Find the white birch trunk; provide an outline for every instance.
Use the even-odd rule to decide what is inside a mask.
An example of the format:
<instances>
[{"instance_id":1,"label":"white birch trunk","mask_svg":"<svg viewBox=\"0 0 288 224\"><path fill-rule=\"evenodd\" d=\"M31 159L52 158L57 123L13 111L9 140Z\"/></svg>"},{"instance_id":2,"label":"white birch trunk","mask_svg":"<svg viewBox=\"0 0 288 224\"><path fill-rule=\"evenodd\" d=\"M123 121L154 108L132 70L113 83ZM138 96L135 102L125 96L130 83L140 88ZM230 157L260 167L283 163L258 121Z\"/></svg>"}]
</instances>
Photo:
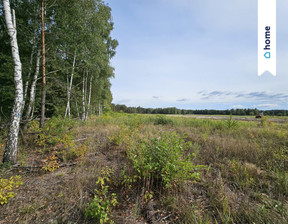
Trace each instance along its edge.
<instances>
[{"instance_id":1,"label":"white birch trunk","mask_svg":"<svg viewBox=\"0 0 288 224\"><path fill-rule=\"evenodd\" d=\"M101 116L101 105L99 100L98 113L98 115Z\"/></svg>"},{"instance_id":2,"label":"white birch trunk","mask_svg":"<svg viewBox=\"0 0 288 224\"><path fill-rule=\"evenodd\" d=\"M34 116L30 113L32 112L32 108L34 107L36 91L36 85L39 73L40 67L41 50L39 49L37 53L36 68L35 72L31 86L30 93L30 98L29 103L27 108L26 117L27 120L31 119Z\"/></svg>"},{"instance_id":3,"label":"white birch trunk","mask_svg":"<svg viewBox=\"0 0 288 224\"><path fill-rule=\"evenodd\" d=\"M85 116L84 120L86 121L87 117L86 118L86 114L87 111L88 113L87 108L87 94L88 90L87 92L88 80L88 71L87 71L85 79L85 109L84 116Z\"/></svg>"},{"instance_id":4,"label":"white birch trunk","mask_svg":"<svg viewBox=\"0 0 288 224\"><path fill-rule=\"evenodd\" d=\"M86 118L87 120L90 110L91 98L92 88L92 84L93 76L91 75L89 87L88 103L87 108Z\"/></svg>"},{"instance_id":5,"label":"white birch trunk","mask_svg":"<svg viewBox=\"0 0 288 224\"><path fill-rule=\"evenodd\" d=\"M23 102L22 111L24 110L25 105L27 96L29 81L31 74L33 62L34 51L35 49L35 45L33 44L30 57L29 70L27 77L27 79L25 83L24 94L24 98Z\"/></svg>"},{"instance_id":6,"label":"white birch trunk","mask_svg":"<svg viewBox=\"0 0 288 224\"><path fill-rule=\"evenodd\" d=\"M78 118L80 119L80 117L78 105L76 100L76 109Z\"/></svg>"},{"instance_id":7,"label":"white birch trunk","mask_svg":"<svg viewBox=\"0 0 288 224\"><path fill-rule=\"evenodd\" d=\"M68 100L68 95L69 89L69 76L67 73L66 78L66 86L67 98ZM64 118L66 118L68 113L68 108L69 106L68 101L67 99L67 102L65 112Z\"/></svg>"},{"instance_id":8,"label":"white birch trunk","mask_svg":"<svg viewBox=\"0 0 288 224\"><path fill-rule=\"evenodd\" d=\"M17 41L16 20L14 11L13 13L13 22L12 19L12 15L9 0L3 0L3 5L5 17L6 24L9 36L10 36L11 47L13 60L14 64L14 72L15 94L15 99L12 113L11 117L11 121L8 132L7 140L3 157L3 162L10 162L14 165L17 161L18 141L18 136L21 116L21 112L23 103L23 93L22 70L22 65L20 59L18 45Z\"/></svg>"},{"instance_id":9,"label":"white birch trunk","mask_svg":"<svg viewBox=\"0 0 288 224\"><path fill-rule=\"evenodd\" d=\"M41 109L41 114L39 127L42 128L44 127L45 118L46 94L46 59L45 54L46 56L45 39L45 18L44 20L45 14L45 0L42 0L41 5L41 31L42 49L42 90Z\"/></svg>"},{"instance_id":10,"label":"white birch trunk","mask_svg":"<svg viewBox=\"0 0 288 224\"><path fill-rule=\"evenodd\" d=\"M82 94L82 120L85 121L85 94L86 96L85 91L85 74L83 75L83 79Z\"/></svg>"},{"instance_id":11,"label":"white birch trunk","mask_svg":"<svg viewBox=\"0 0 288 224\"><path fill-rule=\"evenodd\" d=\"M32 110L31 116L29 117L33 118L34 115L35 105L33 105Z\"/></svg>"},{"instance_id":12,"label":"white birch trunk","mask_svg":"<svg viewBox=\"0 0 288 224\"><path fill-rule=\"evenodd\" d=\"M68 114L69 120L70 118L71 111L70 108L71 108L70 105L71 93L73 80L75 65L76 58L76 54L74 54L74 56L71 75L70 81L70 85L68 86L67 93L67 104L65 114L65 118Z\"/></svg>"}]
</instances>

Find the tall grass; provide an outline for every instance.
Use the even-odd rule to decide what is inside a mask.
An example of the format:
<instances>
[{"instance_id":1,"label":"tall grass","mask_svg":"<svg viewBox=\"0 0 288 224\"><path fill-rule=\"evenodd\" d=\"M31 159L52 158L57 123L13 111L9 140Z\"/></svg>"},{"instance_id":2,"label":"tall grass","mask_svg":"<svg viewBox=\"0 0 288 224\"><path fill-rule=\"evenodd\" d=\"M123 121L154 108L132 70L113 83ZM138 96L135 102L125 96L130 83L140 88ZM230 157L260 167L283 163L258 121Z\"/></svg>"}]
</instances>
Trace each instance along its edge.
<instances>
[{"instance_id":1,"label":"tall grass","mask_svg":"<svg viewBox=\"0 0 288 224\"><path fill-rule=\"evenodd\" d=\"M145 115L121 115L116 118L111 118L115 124L120 124L131 127L142 126L142 131L153 132L155 136L160 131L176 131L179 135L185 136L186 141L190 141L199 144L200 150L196 160L196 164L206 164L209 169L202 177L200 182L180 194L171 196L174 198L170 203L165 202L167 207L173 207L173 203L181 201L182 194L191 194L194 187L202 185L202 194L204 194L206 199L200 199L205 204L205 208L201 207L197 207L198 202L192 200L189 206L183 203L173 210L182 215L182 221L186 223L200 223L203 219L208 223L212 222L225 223L288 223L287 205L287 192L288 154L287 123L273 123L268 121L260 123L257 121L234 121L232 117L228 120L214 120L179 117L172 117ZM188 215L187 208L193 215ZM160 125L161 127L154 128Z\"/></svg>"},{"instance_id":2,"label":"tall grass","mask_svg":"<svg viewBox=\"0 0 288 224\"><path fill-rule=\"evenodd\" d=\"M288 223L288 123L274 123L268 120L260 121L235 121L232 116L227 120L218 120L168 116L109 113L100 117L92 116L86 123L52 118L40 134L27 137L29 150L21 150L23 163L28 162L31 156L35 154L35 158L44 159L53 152L60 164L78 162L74 168L65 168L46 174L39 179L32 176L23 177L24 189L4 207L0 207L0 214L16 214L15 217L32 223L43 220L47 221L55 217L65 223L71 215L83 223L90 223L85 218L85 204L94 202L90 212L95 212L94 207L100 205L94 198L101 200L101 194L97 195L95 184L103 167L109 166L115 171L104 185L117 195L118 206L105 210L116 223L137 223L140 219L144 222L157 223L165 222L178 223ZM29 131L40 132L37 125L31 123ZM1 170L5 177L10 176L9 169ZM30 190L31 186L35 186L38 192ZM53 195L55 203L48 198ZM46 213L44 207L52 208ZM13 221L13 215L8 216Z\"/></svg>"}]
</instances>

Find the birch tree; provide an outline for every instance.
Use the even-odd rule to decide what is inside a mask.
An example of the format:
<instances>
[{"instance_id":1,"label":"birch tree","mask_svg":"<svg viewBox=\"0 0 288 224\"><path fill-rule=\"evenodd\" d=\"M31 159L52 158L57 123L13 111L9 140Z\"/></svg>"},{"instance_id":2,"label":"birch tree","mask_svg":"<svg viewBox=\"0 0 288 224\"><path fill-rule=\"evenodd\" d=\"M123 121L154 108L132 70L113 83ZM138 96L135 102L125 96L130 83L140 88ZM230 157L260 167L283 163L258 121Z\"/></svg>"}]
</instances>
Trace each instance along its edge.
<instances>
[{"instance_id":1,"label":"birch tree","mask_svg":"<svg viewBox=\"0 0 288 224\"><path fill-rule=\"evenodd\" d=\"M92 89L92 85L93 77L91 74L89 85L89 89L88 102L86 116L86 120L88 118L90 111L91 97Z\"/></svg>"},{"instance_id":2,"label":"birch tree","mask_svg":"<svg viewBox=\"0 0 288 224\"><path fill-rule=\"evenodd\" d=\"M45 127L44 126L45 114L46 94L46 60L45 55L46 51L45 44L45 29L44 12L45 0L42 0L41 7L41 26L42 52L42 91L41 108L40 127L41 128Z\"/></svg>"},{"instance_id":3,"label":"birch tree","mask_svg":"<svg viewBox=\"0 0 288 224\"><path fill-rule=\"evenodd\" d=\"M101 91L106 88L104 84L114 75L112 74L107 75L103 70L109 65L111 57L115 54L115 49L118 43L117 41L111 38L110 34L113 29L113 25L110 7L103 0L89 0L81 1L77 0L61 1L29 0L13 1L13 6L17 14L18 30L18 40L25 91L27 98L25 109L27 113L26 117L30 118L34 107L36 116L41 117L41 125L43 123L45 116L50 117L54 115L65 115L69 117L80 115L84 119L95 110L99 102L103 106L103 110L111 103L112 97L105 96L109 91ZM0 96L0 115L2 120L6 120L13 108L14 92L11 87L13 84L13 69L11 53L9 53L10 49L9 36L2 24L0 21ZM43 62L42 73L40 67L40 73L36 72L39 57L36 58L37 52L41 47L41 35L45 33L45 39L42 43L42 52L47 58L42 57ZM38 74L37 80L43 73L42 82L46 88L40 90L40 86L37 82L37 92L35 92L36 87L36 83L33 77ZM2 1L0 1L0 19L4 21L4 13L2 13ZM33 58L31 52L34 43L36 45ZM85 116L81 115L85 109ZM46 77L49 81L46 86ZM44 108L41 116L41 107ZM44 19L45 12L45 22L40 18ZM31 61L33 66L31 71Z\"/></svg>"},{"instance_id":4,"label":"birch tree","mask_svg":"<svg viewBox=\"0 0 288 224\"><path fill-rule=\"evenodd\" d=\"M27 109L26 115L26 119L28 120L32 118L33 114L32 112L34 107L36 92L36 86L38 78L40 67L41 50L39 49L37 54L36 65L35 73L33 79L31 86L30 93L30 97Z\"/></svg>"},{"instance_id":5,"label":"birch tree","mask_svg":"<svg viewBox=\"0 0 288 224\"><path fill-rule=\"evenodd\" d=\"M16 23L15 10L11 14L10 1L8 0L3 0L3 5L5 17L5 21L10 38L12 54L14 65L14 73L15 95L15 99L11 117L5 149L3 157L3 162L10 162L14 165L17 161L18 143L18 136L21 116L21 112L23 103L23 93L22 70L22 65L20 59L18 47L17 36Z\"/></svg>"},{"instance_id":6,"label":"birch tree","mask_svg":"<svg viewBox=\"0 0 288 224\"><path fill-rule=\"evenodd\" d=\"M28 90L29 80L31 75L33 62L34 50L35 50L35 46L34 43L32 47L30 59L29 70L26 82L25 81L24 96L22 108L22 112L25 106L26 99Z\"/></svg>"},{"instance_id":7,"label":"birch tree","mask_svg":"<svg viewBox=\"0 0 288 224\"><path fill-rule=\"evenodd\" d=\"M73 62L71 74L69 86L67 82L67 104L65 113L65 117L67 117L67 114L70 120L70 114L71 108L70 110L71 106L70 105L71 93L73 80L75 67L76 57L76 53L74 53Z\"/></svg>"},{"instance_id":8,"label":"birch tree","mask_svg":"<svg viewBox=\"0 0 288 224\"><path fill-rule=\"evenodd\" d=\"M86 97L86 90L87 92L86 87L87 86L86 83L87 78L86 74L88 73L84 73L83 76L82 91L82 114L81 118L84 122L86 119L86 106L85 102L86 98L85 95Z\"/></svg>"}]
</instances>

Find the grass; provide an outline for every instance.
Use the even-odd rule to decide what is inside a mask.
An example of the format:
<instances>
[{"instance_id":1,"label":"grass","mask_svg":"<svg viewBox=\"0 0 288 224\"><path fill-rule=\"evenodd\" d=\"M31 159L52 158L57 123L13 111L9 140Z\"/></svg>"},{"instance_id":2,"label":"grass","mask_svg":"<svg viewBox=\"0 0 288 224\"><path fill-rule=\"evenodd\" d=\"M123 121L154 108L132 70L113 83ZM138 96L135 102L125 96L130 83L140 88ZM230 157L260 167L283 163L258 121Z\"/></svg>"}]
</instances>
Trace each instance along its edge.
<instances>
[{"instance_id":1,"label":"grass","mask_svg":"<svg viewBox=\"0 0 288 224\"><path fill-rule=\"evenodd\" d=\"M116 193L118 205L107 209L109 217L114 223L269 223L288 223L288 123L284 122L272 122L268 119L260 121L244 121L229 119L225 120L199 119L192 117L163 116L155 115L115 114L111 113L98 117L92 117L85 123L78 121L66 121L56 117L47 123L40 136L25 133L26 145L20 145L19 158L20 166L17 168L2 164L0 170L1 179L6 179L21 174L23 183L16 191L17 195L0 208L0 220L4 220L8 223L67 223L95 223L94 219L84 216L88 206L95 198L101 200L96 183L102 170L107 166L115 171L105 183L105 188L109 189L109 194ZM32 123L28 132L37 132ZM3 155L4 143L0 143L0 154ZM42 167L49 167L49 164L55 164L45 171Z\"/></svg>"}]
</instances>

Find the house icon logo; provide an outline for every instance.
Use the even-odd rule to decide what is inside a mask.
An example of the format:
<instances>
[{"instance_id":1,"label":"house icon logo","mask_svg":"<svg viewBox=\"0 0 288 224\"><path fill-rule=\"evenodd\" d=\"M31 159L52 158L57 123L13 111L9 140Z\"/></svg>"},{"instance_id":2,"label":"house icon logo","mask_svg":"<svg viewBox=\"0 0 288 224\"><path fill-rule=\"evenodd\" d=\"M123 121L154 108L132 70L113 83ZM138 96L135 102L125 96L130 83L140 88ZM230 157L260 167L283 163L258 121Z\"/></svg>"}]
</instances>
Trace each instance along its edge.
<instances>
[{"instance_id":1,"label":"house icon logo","mask_svg":"<svg viewBox=\"0 0 288 224\"><path fill-rule=\"evenodd\" d=\"M266 59L270 59L271 55L270 56L270 52L266 52L264 55L264 56Z\"/></svg>"}]
</instances>

